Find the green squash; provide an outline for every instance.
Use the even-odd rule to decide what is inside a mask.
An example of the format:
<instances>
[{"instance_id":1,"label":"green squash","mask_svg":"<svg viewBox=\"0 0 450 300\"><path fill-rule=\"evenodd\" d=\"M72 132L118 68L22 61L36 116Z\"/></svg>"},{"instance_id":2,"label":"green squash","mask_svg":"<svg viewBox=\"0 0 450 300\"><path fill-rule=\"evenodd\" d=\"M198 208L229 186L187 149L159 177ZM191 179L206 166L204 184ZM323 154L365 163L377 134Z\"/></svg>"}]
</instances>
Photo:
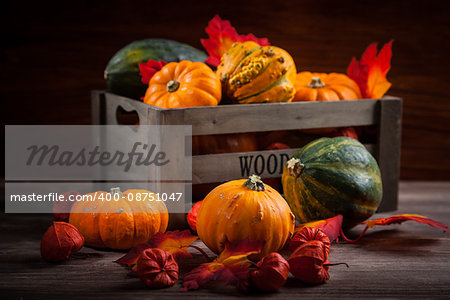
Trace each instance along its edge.
<instances>
[{"instance_id":1,"label":"green squash","mask_svg":"<svg viewBox=\"0 0 450 300\"><path fill-rule=\"evenodd\" d=\"M361 143L354 139L346 137L338 137L334 138L320 138L302 147L284 167L282 180L284 195L298 221L302 223L329 218L339 214L344 216L344 228L349 228L365 220L374 214L382 200L382 183L379 168L376 161Z\"/></svg>"},{"instance_id":2,"label":"green squash","mask_svg":"<svg viewBox=\"0 0 450 300\"><path fill-rule=\"evenodd\" d=\"M162 39L148 39L133 42L118 51L109 61L105 70L104 75L110 92L123 96L138 99L143 97L148 86L141 82L140 72L138 63L145 62L151 59L158 61L163 60L167 62L176 62L184 60L188 60L198 62L202 62L208 57L205 53L186 44L170 40Z\"/></svg>"}]
</instances>

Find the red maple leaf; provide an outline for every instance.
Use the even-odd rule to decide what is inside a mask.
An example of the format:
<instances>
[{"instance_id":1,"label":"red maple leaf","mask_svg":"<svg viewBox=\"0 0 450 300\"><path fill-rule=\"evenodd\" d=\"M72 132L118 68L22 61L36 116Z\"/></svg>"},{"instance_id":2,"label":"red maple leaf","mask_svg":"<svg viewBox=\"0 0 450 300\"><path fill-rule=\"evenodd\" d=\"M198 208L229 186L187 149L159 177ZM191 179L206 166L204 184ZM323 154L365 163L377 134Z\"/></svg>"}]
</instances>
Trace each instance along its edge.
<instances>
[{"instance_id":1,"label":"red maple leaf","mask_svg":"<svg viewBox=\"0 0 450 300\"><path fill-rule=\"evenodd\" d=\"M144 63L140 63L138 64L139 66L141 78L142 83L148 85L151 79L155 73L162 69L163 66L167 64L168 63L163 60L157 61L150 59L148 62Z\"/></svg>"},{"instance_id":2,"label":"red maple leaf","mask_svg":"<svg viewBox=\"0 0 450 300\"><path fill-rule=\"evenodd\" d=\"M225 52L232 47L233 44L237 42L253 41L257 43L262 46L270 45L267 38L256 38L253 34L243 35L239 35L234 27L230 23L228 20L222 20L218 14L213 19L209 21L208 25L205 29L210 38L206 39L201 39L201 43L208 53L209 55L205 62L213 66L218 66L220 63L220 59Z\"/></svg>"},{"instance_id":3,"label":"red maple leaf","mask_svg":"<svg viewBox=\"0 0 450 300\"><path fill-rule=\"evenodd\" d=\"M310 222L298 225L295 228L295 232L299 231L300 230L305 227L311 227L317 229L319 229L328 236L330 242L337 240L340 235L341 227L342 229L343 216L341 215L337 215L337 216L327 219Z\"/></svg>"},{"instance_id":4,"label":"red maple leaf","mask_svg":"<svg viewBox=\"0 0 450 300\"><path fill-rule=\"evenodd\" d=\"M348 76L356 82L360 88L363 98L380 99L387 91L391 87L391 82L387 81L386 76L390 68L390 63L392 55L392 45L393 41L391 41L384 45L377 56L377 44L375 43L370 44L361 57L361 61L357 61L355 57L353 57L347 70Z\"/></svg>"}]
</instances>

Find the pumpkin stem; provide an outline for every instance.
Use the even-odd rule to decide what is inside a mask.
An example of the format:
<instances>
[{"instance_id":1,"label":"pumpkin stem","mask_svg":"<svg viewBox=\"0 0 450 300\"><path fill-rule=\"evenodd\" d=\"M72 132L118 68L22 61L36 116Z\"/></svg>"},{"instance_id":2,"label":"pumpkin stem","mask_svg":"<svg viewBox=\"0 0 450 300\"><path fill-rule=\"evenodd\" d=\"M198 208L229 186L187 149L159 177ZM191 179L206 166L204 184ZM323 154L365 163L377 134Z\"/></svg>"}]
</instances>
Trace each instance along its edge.
<instances>
[{"instance_id":1,"label":"pumpkin stem","mask_svg":"<svg viewBox=\"0 0 450 300\"><path fill-rule=\"evenodd\" d=\"M244 181L244 186L245 186L255 191L263 191L265 190L265 186L261 179L261 177L253 174L254 175L249 176L249 178L245 183Z\"/></svg>"},{"instance_id":2,"label":"pumpkin stem","mask_svg":"<svg viewBox=\"0 0 450 300\"><path fill-rule=\"evenodd\" d=\"M122 191L121 193L120 187L113 187L115 188L111 188L110 191L112 196L115 197L113 196L117 194L120 197L118 198L122 198L123 196Z\"/></svg>"},{"instance_id":3,"label":"pumpkin stem","mask_svg":"<svg viewBox=\"0 0 450 300\"><path fill-rule=\"evenodd\" d=\"M309 88L322 88L326 85L321 81L320 77L313 77L312 76L311 81L308 85Z\"/></svg>"},{"instance_id":4,"label":"pumpkin stem","mask_svg":"<svg viewBox=\"0 0 450 300\"><path fill-rule=\"evenodd\" d=\"M171 93L177 91L180 85L180 83L179 82L174 80L170 80L167 84L166 89L167 87L167 91Z\"/></svg>"},{"instance_id":5,"label":"pumpkin stem","mask_svg":"<svg viewBox=\"0 0 450 300\"><path fill-rule=\"evenodd\" d=\"M287 167L289 174L289 175L297 177L301 174L304 168L304 166L299 159L292 157L287 163Z\"/></svg>"}]
</instances>

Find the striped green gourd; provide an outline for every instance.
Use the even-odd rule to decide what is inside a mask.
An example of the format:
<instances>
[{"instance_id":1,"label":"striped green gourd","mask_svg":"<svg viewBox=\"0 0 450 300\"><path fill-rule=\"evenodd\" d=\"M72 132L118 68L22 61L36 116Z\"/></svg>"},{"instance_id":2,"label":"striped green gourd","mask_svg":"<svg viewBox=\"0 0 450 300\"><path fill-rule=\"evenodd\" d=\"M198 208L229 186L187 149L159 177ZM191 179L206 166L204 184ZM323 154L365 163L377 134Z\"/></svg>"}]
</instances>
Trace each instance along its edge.
<instances>
[{"instance_id":1,"label":"striped green gourd","mask_svg":"<svg viewBox=\"0 0 450 300\"><path fill-rule=\"evenodd\" d=\"M299 150L284 167L282 180L284 195L298 221L302 223L333 217L338 214L342 214L344 218L344 227L349 228L365 220L375 213L382 199L382 183L379 168L376 161L361 143L354 139L346 137L338 137L334 138L320 138L308 144Z\"/></svg>"}]
</instances>

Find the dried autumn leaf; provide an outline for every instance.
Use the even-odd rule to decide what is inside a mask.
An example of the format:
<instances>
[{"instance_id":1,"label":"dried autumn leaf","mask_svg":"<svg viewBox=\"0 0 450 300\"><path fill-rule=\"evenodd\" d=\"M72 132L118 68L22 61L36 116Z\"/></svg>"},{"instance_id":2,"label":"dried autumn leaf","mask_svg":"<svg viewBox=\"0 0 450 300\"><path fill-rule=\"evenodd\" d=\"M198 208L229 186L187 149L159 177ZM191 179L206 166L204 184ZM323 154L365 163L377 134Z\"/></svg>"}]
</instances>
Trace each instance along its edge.
<instances>
[{"instance_id":1,"label":"dried autumn leaf","mask_svg":"<svg viewBox=\"0 0 450 300\"><path fill-rule=\"evenodd\" d=\"M388 225L396 223L401 223L405 221L416 221L416 222L430 225L430 226L438 228L448 232L450 231L447 225L434 220L427 217L416 214L403 214L399 215L395 215L387 218L382 218L370 220L363 222L363 224L367 224L368 227L371 228L377 225Z\"/></svg>"},{"instance_id":2,"label":"dried autumn leaf","mask_svg":"<svg viewBox=\"0 0 450 300\"><path fill-rule=\"evenodd\" d=\"M209 55L205 62L213 66L218 66L220 63L220 59L225 52L236 42L253 41L257 43L262 46L270 45L266 38L257 39L252 33L246 36L238 34L235 28L231 26L230 22L226 20L222 20L218 14L213 19L209 21L208 25L205 29L210 38L206 39L201 39L201 43L208 53Z\"/></svg>"},{"instance_id":3,"label":"dried autumn leaf","mask_svg":"<svg viewBox=\"0 0 450 300\"><path fill-rule=\"evenodd\" d=\"M447 225L434 220L427 217L415 214L402 214L384 218L374 219L366 221L360 224L366 224L366 226L361 233L359 237L354 240L348 239L341 230L341 235L343 239L347 242L352 243L359 241L365 234L368 229L378 225L383 226L393 224L399 224L406 221L416 221L416 222L430 225L430 226L438 228L448 232L450 231Z\"/></svg>"},{"instance_id":4,"label":"dried autumn leaf","mask_svg":"<svg viewBox=\"0 0 450 300\"><path fill-rule=\"evenodd\" d=\"M256 266L256 269L251 271L249 275L251 283L263 291L275 291L279 289L286 282L289 272L289 265L287 261L278 253L272 252L259 261Z\"/></svg>"},{"instance_id":5,"label":"dried autumn leaf","mask_svg":"<svg viewBox=\"0 0 450 300\"><path fill-rule=\"evenodd\" d=\"M191 234L189 230L181 231L177 230L175 231L168 231L165 233L158 233L153 236L148 243L151 248L158 248L167 251L173 255L176 260L182 257L191 257L191 254L186 250L192 243L198 239L198 237Z\"/></svg>"},{"instance_id":6,"label":"dried autumn leaf","mask_svg":"<svg viewBox=\"0 0 450 300\"><path fill-rule=\"evenodd\" d=\"M318 284L323 283L329 279L328 268L329 270L328 251L324 243L318 240L313 240L305 243L297 248L288 259L289 267L290 265L290 272L298 279L310 284Z\"/></svg>"},{"instance_id":7,"label":"dried autumn leaf","mask_svg":"<svg viewBox=\"0 0 450 300\"><path fill-rule=\"evenodd\" d=\"M342 229L343 216L341 215L337 215L337 216L327 219L310 222L302 224L299 225L295 227L295 232L299 231L300 230L305 227L309 227L317 229L319 229L328 236L330 242L337 240L340 235L341 227Z\"/></svg>"},{"instance_id":8,"label":"dried autumn leaf","mask_svg":"<svg viewBox=\"0 0 450 300\"><path fill-rule=\"evenodd\" d=\"M192 270L183 277L183 291L191 290L195 290L209 282L214 281L219 281L225 285L245 286L248 279L248 267L250 263L246 255L230 256L222 262L216 261L209 263L204 263Z\"/></svg>"},{"instance_id":9,"label":"dried autumn leaf","mask_svg":"<svg viewBox=\"0 0 450 300\"><path fill-rule=\"evenodd\" d=\"M40 251L41 249L41 255L44 260L49 261L55 262L64 260L69 258L70 254L79 251L83 247L84 243L84 238L74 225L64 222L54 222L47 230L42 237Z\"/></svg>"},{"instance_id":10,"label":"dried autumn leaf","mask_svg":"<svg viewBox=\"0 0 450 300\"><path fill-rule=\"evenodd\" d=\"M136 270L136 264L140 256L144 250L151 248L156 248L164 250L172 254L176 260L183 257L191 257L191 254L187 250L188 247L193 247L191 244L199 238L191 234L188 230L180 231L168 231L165 233L158 233L152 236L148 243L140 244L132 248L128 253L117 260L115 262L119 264L125 265L132 268L132 270Z\"/></svg>"},{"instance_id":11,"label":"dried autumn leaf","mask_svg":"<svg viewBox=\"0 0 450 300\"><path fill-rule=\"evenodd\" d=\"M168 63L163 60L157 61L151 59L147 62L145 63L139 63L140 74L142 83L148 85L151 79L155 73L162 69L163 66L167 64Z\"/></svg>"},{"instance_id":12,"label":"dried autumn leaf","mask_svg":"<svg viewBox=\"0 0 450 300\"><path fill-rule=\"evenodd\" d=\"M357 61L355 57L353 57L347 70L348 76L356 82L360 88L363 99L364 98L380 99L387 91L391 87L391 82L387 81L386 76L390 68L390 63L392 55L392 45L393 41L391 41L384 45L377 57L377 44L375 43L370 44L361 57L361 61Z\"/></svg>"},{"instance_id":13,"label":"dried autumn leaf","mask_svg":"<svg viewBox=\"0 0 450 300\"><path fill-rule=\"evenodd\" d=\"M309 241L316 240L323 242L326 248L327 252L329 252L330 248L331 245L330 240L326 234L320 229L313 227L304 227L299 231L295 233L295 234L289 243L289 248L292 252L299 247Z\"/></svg>"},{"instance_id":14,"label":"dried autumn leaf","mask_svg":"<svg viewBox=\"0 0 450 300\"><path fill-rule=\"evenodd\" d=\"M203 264L192 270L183 277L183 291L194 290L212 281L218 281L225 285L234 285L244 290L247 287L249 278L248 269L252 263L248 258L250 255L259 253L262 248L262 244L258 242L252 242L247 239L239 243L233 244L226 242L224 251L212 262Z\"/></svg>"},{"instance_id":15,"label":"dried autumn leaf","mask_svg":"<svg viewBox=\"0 0 450 300\"><path fill-rule=\"evenodd\" d=\"M263 242L259 241L251 241L247 238L237 243L231 243L226 240L224 250L220 254L217 261L223 261L229 257L233 256L234 257L241 255L247 256L251 254L256 254L260 252L263 247Z\"/></svg>"},{"instance_id":16,"label":"dried autumn leaf","mask_svg":"<svg viewBox=\"0 0 450 300\"><path fill-rule=\"evenodd\" d=\"M139 244L134 247L126 254L120 258L115 261L117 263L123 265L127 265L125 266L132 268L134 271L136 268L136 264L140 256L143 251L150 248L151 247L147 244Z\"/></svg>"}]
</instances>

